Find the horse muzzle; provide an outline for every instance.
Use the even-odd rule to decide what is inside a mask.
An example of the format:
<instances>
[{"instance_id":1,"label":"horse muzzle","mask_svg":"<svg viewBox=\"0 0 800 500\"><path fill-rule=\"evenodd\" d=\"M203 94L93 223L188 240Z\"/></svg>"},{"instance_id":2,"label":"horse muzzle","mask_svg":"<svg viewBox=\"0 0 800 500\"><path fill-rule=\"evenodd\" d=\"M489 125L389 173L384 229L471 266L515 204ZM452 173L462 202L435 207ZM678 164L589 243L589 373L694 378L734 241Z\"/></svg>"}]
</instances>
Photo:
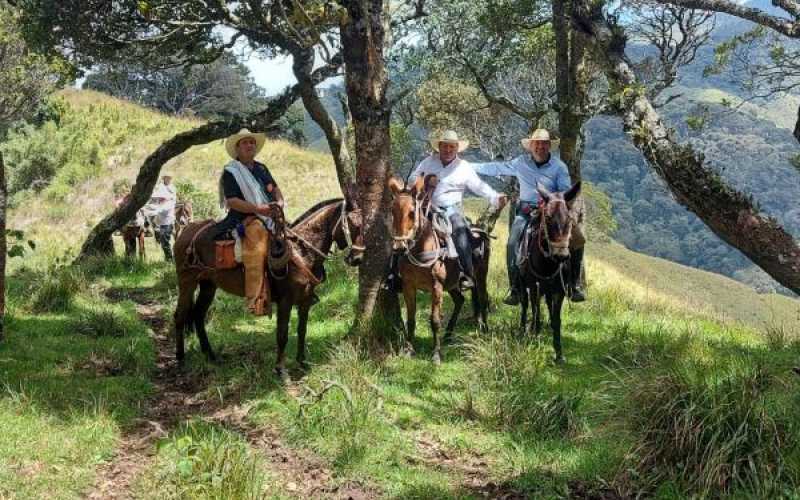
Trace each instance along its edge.
<instances>
[{"instance_id":1,"label":"horse muzzle","mask_svg":"<svg viewBox=\"0 0 800 500\"><path fill-rule=\"evenodd\" d=\"M363 251L359 250L351 250L345 258L345 262L349 265L355 267L359 266L363 260Z\"/></svg>"}]
</instances>

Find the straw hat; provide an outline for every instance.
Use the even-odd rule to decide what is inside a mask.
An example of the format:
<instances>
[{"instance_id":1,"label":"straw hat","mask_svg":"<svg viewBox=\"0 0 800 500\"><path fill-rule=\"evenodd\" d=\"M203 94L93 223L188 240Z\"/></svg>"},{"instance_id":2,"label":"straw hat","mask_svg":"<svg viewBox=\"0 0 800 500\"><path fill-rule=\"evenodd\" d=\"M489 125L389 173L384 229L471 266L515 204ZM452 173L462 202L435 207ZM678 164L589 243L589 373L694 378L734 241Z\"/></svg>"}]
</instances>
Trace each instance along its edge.
<instances>
[{"instance_id":1,"label":"straw hat","mask_svg":"<svg viewBox=\"0 0 800 500\"><path fill-rule=\"evenodd\" d=\"M237 159L237 153L236 148L240 140L244 138L251 137L255 139L256 143L256 155L260 152L264 145L267 137L262 133L254 133L243 127L239 132L228 137L225 142L225 147L227 152L232 159Z\"/></svg>"},{"instance_id":2,"label":"straw hat","mask_svg":"<svg viewBox=\"0 0 800 500\"><path fill-rule=\"evenodd\" d=\"M439 134L431 134L430 143L433 149L437 152L439 151L439 142L454 143L458 144L458 153L463 151L469 146L469 141L459 139L457 132L451 130L447 130Z\"/></svg>"},{"instance_id":3,"label":"straw hat","mask_svg":"<svg viewBox=\"0 0 800 500\"><path fill-rule=\"evenodd\" d=\"M530 147L532 142L537 141L549 141L551 148L555 148L559 145L559 140L555 139L551 139L549 132L545 129L536 129L529 138L522 139L521 144L524 149L531 151Z\"/></svg>"}]
</instances>

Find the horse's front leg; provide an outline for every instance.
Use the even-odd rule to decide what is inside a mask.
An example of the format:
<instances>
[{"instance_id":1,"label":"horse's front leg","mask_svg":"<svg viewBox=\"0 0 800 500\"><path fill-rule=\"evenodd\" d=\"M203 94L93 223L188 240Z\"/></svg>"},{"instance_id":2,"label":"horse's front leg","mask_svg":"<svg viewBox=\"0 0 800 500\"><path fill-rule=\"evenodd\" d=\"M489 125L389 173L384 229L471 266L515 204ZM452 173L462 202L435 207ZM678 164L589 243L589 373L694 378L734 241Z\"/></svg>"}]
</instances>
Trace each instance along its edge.
<instances>
[{"instance_id":1,"label":"horse's front leg","mask_svg":"<svg viewBox=\"0 0 800 500\"><path fill-rule=\"evenodd\" d=\"M451 339L456 323L465 300L464 296L458 288L454 288L447 291L449 292L454 304L454 308L446 327L445 336L445 343ZM473 299L474 301L475 292L473 289Z\"/></svg>"},{"instance_id":2,"label":"horse's front leg","mask_svg":"<svg viewBox=\"0 0 800 500\"><path fill-rule=\"evenodd\" d=\"M288 341L288 333L289 323L292 305L289 300L285 299L278 304L276 336L277 352L275 371L276 375L282 378L287 377L287 372L285 366L285 352Z\"/></svg>"},{"instance_id":3,"label":"horse's front leg","mask_svg":"<svg viewBox=\"0 0 800 500\"><path fill-rule=\"evenodd\" d=\"M413 355L414 351L413 342L415 338L416 314L416 290L412 283L410 278L403 279L403 293L406 310L407 319L406 320L406 339L404 348L407 355Z\"/></svg>"},{"instance_id":4,"label":"horse's front leg","mask_svg":"<svg viewBox=\"0 0 800 500\"><path fill-rule=\"evenodd\" d=\"M529 292L528 288L522 284L520 287L520 306L521 310L520 323L520 335L524 336L529 334L528 327L527 316L528 312Z\"/></svg>"},{"instance_id":5,"label":"horse's front leg","mask_svg":"<svg viewBox=\"0 0 800 500\"><path fill-rule=\"evenodd\" d=\"M430 323L434 344L433 362L438 365L441 363L441 342L439 334L442 321L442 306L444 290L442 283L437 280L434 280L432 291L431 312Z\"/></svg>"},{"instance_id":6,"label":"horse's front leg","mask_svg":"<svg viewBox=\"0 0 800 500\"><path fill-rule=\"evenodd\" d=\"M531 293L531 299L533 318L534 327L534 331L537 336L540 334L542 321L540 304L541 306L541 293L540 284L537 282L535 292Z\"/></svg>"},{"instance_id":7,"label":"horse's front leg","mask_svg":"<svg viewBox=\"0 0 800 500\"><path fill-rule=\"evenodd\" d=\"M561 310L564 299L564 293L556 293L547 297L548 309L550 316L550 320L553 333L553 346L555 353L554 361L558 364L566 363L562 353L561 336Z\"/></svg>"},{"instance_id":8,"label":"horse's front leg","mask_svg":"<svg viewBox=\"0 0 800 500\"><path fill-rule=\"evenodd\" d=\"M145 258L145 237L144 232L142 229L139 233L138 238L139 252L139 256L143 261Z\"/></svg>"},{"instance_id":9,"label":"horse's front leg","mask_svg":"<svg viewBox=\"0 0 800 500\"><path fill-rule=\"evenodd\" d=\"M306 353L306 337L308 318L310 307L310 302L308 302L298 306L298 328L297 332L298 340L296 360L298 364L302 369L307 370L309 366L305 359Z\"/></svg>"}]
</instances>

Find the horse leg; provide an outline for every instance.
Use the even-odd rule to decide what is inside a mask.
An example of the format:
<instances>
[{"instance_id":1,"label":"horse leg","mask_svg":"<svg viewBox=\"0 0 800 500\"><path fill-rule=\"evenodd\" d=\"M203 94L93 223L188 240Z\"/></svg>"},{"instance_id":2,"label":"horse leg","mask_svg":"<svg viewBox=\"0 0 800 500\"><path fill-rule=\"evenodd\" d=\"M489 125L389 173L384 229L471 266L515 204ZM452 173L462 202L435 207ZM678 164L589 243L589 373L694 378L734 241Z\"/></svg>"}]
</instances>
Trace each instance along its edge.
<instances>
[{"instance_id":1,"label":"horse leg","mask_svg":"<svg viewBox=\"0 0 800 500\"><path fill-rule=\"evenodd\" d=\"M283 378L287 376L287 372L285 366L285 352L288 341L288 330L292 305L289 300L283 300L278 304L277 323L276 335L277 345L277 357L276 361L275 372L279 377Z\"/></svg>"},{"instance_id":2,"label":"horse leg","mask_svg":"<svg viewBox=\"0 0 800 500\"><path fill-rule=\"evenodd\" d=\"M306 341L307 325L310 306L309 304L298 305L298 325L297 330L298 340L296 361L301 368L305 370L309 368L308 364L305 359L306 351Z\"/></svg>"},{"instance_id":3,"label":"horse leg","mask_svg":"<svg viewBox=\"0 0 800 500\"><path fill-rule=\"evenodd\" d=\"M529 297L530 293L527 287L523 285L521 285L519 290L520 298L521 317L520 322L520 334L524 336L528 334L528 324L527 320L528 308Z\"/></svg>"},{"instance_id":4,"label":"horse leg","mask_svg":"<svg viewBox=\"0 0 800 500\"><path fill-rule=\"evenodd\" d=\"M414 351L413 343L415 338L416 316L416 291L410 279L403 279L403 292L407 318L406 325L406 342L405 349L409 355L413 355Z\"/></svg>"},{"instance_id":5,"label":"horse leg","mask_svg":"<svg viewBox=\"0 0 800 500\"><path fill-rule=\"evenodd\" d=\"M451 338L459 315L465 300L464 296L458 288L454 288L448 291L454 303L454 308L447 324L444 339L447 343ZM473 290L473 303L475 299L475 290Z\"/></svg>"},{"instance_id":6,"label":"horse leg","mask_svg":"<svg viewBox=\"0 0 800 500\"><path fill-rule=\"evenodd\" d=\"M193 309L193 319L195 330L198 336L202 351L206 356L209 361L216 362L216 357L211 347L207 334L205 326L207 312L214 298L217 287L211 281L202 281L200 284L200 290Z\"/></svg>"},{"instance_id":7,"label":"horse leg","mask_svg":"<svg viewBox=\"0 0 800 500\"><path fill-rule=\"evenodd\" d=\"M534 317L533 319L534 325L534 331L537 336L540 334L542 321L540 305L541 305L541 296L540 287L537 283L536 291L532 295L532 309Z\"/></svg>"},{"instance_id":8,"label":"horse leg","mask_svg":"<svg viewBox=\"0 0 800 500\"><path fill-rule=\"evenodd\" d=\"M476 286L473 290L473 305L478 323L478 330L485 333L488 329L488 307L489 301L487 283L487 272L480 272L476 282ZM477 296L477 302L475 299Z\"/></svg>"},{"instance_id":9,"label":"horse leg","mask_svg":"<svg viewBox=\"0 0 800 500\"><path fill-rule=\"evenodd\" d=\"M549 310L551 326L553 331L553 345L555 353L554 361L558 364L564 364L565 360L562 353L561 338L561 310L564 299L564 293L558 293L553 295L548 295L548 310Z\"/></svg>"},{"instance_id":10,"label":"horse leg","mask_svg":"<svg viewBox=\"0 0 800 500\"><path fill-rule=\"evenodd\" d=\"M137 237L139 249L139 256L143 261L145 258L145 240L144 231L142 230L141 229Z\"/></svg>"},{"instance_id":11,"label":"horse leg","mask_svg":"<svg viewBox=\"0 0 800 500\"><path fill-rule=\"evenodd\" d=\"M193 280L181 280L179 283L179 293L177 305L174 315L176 350L176 359L179 365L183 363L185 356L184 334L187 328L192 326L192 321L193 297L197 282Z\"/></svg>"},{"instance_id":12,"label":"horse leg","mask_svg":"<svg viewBox=\"0 0 800 500\"><path fill-rule=\"evenodd\" d=\"M440 282L436 281L433 286L432 293L431 309L430 324L432 332L434 344L433 362L438 365L441 363L441 342L439 334L439 331L441 327L442 317L441 311L443 299L443 286Z\"/></svg>"}]
</instances>

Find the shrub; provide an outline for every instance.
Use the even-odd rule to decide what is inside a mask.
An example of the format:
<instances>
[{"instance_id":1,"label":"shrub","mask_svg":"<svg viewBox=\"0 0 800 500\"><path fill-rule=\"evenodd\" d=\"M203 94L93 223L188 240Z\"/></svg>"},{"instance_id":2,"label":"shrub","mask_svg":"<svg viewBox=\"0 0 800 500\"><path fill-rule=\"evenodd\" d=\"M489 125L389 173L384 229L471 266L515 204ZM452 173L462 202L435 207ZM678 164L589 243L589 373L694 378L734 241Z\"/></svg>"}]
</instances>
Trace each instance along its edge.
<instances>
[{"instance_id":1,"label":"shrub","mask_svg":"<svg viewBox=\"0 0 800 500\"><path fill-rule=\"evenodd\" d=\"M526 432L547 436L573 436L580 426L579 405L583 398L582 393L576 394L554 391L552 387L548 388L541 374L550 361L549 348L537 339L521 338L508 334L495 332L491 335L477 337L466 345L467 358L472 366L476 379L474 386L479 400L478 411L493 424L505 428L517 428ZM514 331L510 328L500 331Z\"/></svg>"},{"instance_id":2,"label":"shrub","mask_svg":"<svg viewBox=\"0 0 800 500\"><path fill-rule=\"evenodd\" d=\"M65 312L72 306L75 294L82 284L81 274L78 269L59 265L55 265L37 277L36 282L32 284L33 292L31 296L31 308L33 312L40 313Z\"/></svg>"},{"instance_id":3,"label":"shrub","mask_svg":"<svg viewBox=\"0 0 800 500\"><path fill-rule=\"evenodd\" d=\"M157 457L153 466L139 483L138 488L144 498L169 498L254 499L263 497L264 482L260 470L260 462L242 438L230 432L208 424L193 422L184 425L170 438L159 443Z\"/></svg>"},{"instance_id":4,"label":"shrub","mask_svg":"<svg viewBox=\"0 0 800 500\"><path fill-rule=\"evenodd\" d=\"M644 480L643 487L648 488L667 479L676 480L690 493L713 496L728 494L738 490L751 496L765 498L775 496L782 488L797 486L798 476L796 415L799 408L796 400L787 404L777 400L768 392L778 382L764 367L741 361L726 367L699 368L691 365L682 365L666 373L643 378L641 373L624 381L628 391L625 415L637 442L631 453L633 469Z\"/></svg>"},{"instance_id":5,"label":"shrub","mask_svg":"<svg viewBox=\"0 0 800 500\"><path fill-rule=\"evenodd\" d=\"M179 199L192 201L193 216L195 220L200 220L208 218L216 218L220 215L220 211L218 193L213 193L199 190L191 181L177 181L176 188Z\"/></svg>"}]
</instances>

